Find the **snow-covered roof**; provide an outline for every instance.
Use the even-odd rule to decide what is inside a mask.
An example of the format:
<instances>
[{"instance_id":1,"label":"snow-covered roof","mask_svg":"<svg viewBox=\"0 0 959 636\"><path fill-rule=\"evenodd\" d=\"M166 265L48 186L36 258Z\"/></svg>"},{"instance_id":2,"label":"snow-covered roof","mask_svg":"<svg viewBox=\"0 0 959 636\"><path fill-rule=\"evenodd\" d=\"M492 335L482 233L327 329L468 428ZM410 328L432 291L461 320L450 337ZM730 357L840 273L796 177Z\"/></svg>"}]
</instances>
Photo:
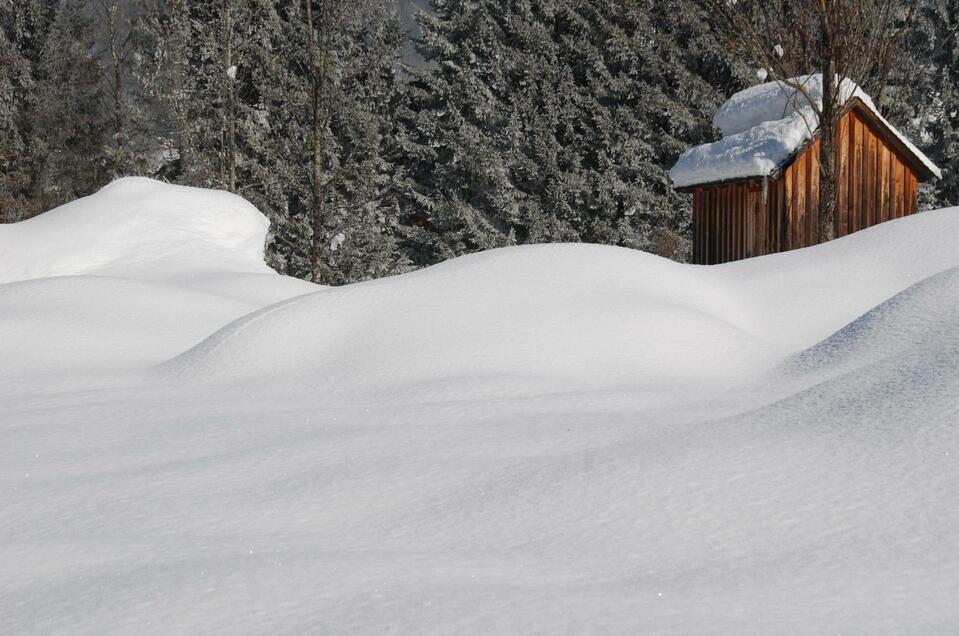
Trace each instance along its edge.
<instances>
[{"instance_id":1,"label":"snow-covered roof","mask_svg":"<svg viewBox=\"0 0 959 636\"><path fill-rule=\"evenodd\" d=\"M676 187L682 187L770 175L789 161L803 145L812 139L818 130L818 117L805 95L781 82L773 81L752 87L733 95L719 110L712 121L724 136L717 142L693 147L684 152L669 173ZM855 83L847 79L840 86L841 103L845 104L855 98L934 176L941 177L939 168L881 115L871 98ZM822 74L793 77L787 82L802 85L818 106L822 106Z\"/></svg>"}]
</instances>

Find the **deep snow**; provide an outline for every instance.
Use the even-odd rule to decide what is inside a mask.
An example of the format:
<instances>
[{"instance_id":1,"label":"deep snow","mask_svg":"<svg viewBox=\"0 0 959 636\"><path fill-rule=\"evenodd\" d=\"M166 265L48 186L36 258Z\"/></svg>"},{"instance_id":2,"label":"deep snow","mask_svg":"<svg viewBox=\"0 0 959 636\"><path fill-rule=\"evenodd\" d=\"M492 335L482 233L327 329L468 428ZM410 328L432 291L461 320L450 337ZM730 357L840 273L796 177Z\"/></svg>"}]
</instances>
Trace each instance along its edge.
<instances>
[{"instance_id":1,"label":"deep snow","mask_svg":"<svg viewBox=\"0 0 959 636\"><path fill-rule=\"evenodd\" d=\"M828 633L949 634L959 629L959 432L959 208L897 220L815 248L714 267L687 266L623 249L575 245L512 248L479 254L408 275L330 290L272 274L262 263L263 217L237 196L125 179L86 199L22 224L0 227L0 625L1 633Z\"/></svg>"}]
</instances>

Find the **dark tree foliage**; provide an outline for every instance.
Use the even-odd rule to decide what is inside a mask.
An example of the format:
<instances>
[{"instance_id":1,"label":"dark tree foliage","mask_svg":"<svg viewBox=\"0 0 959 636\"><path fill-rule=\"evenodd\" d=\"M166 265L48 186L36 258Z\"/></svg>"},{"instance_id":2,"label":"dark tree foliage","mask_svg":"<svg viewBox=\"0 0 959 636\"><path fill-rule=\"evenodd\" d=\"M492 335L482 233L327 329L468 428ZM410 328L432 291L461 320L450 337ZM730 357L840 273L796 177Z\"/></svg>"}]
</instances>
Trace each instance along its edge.
<instances>
[{"instance_id":1,"label":"dark tree foliage","mask_svg":"<svg viewBox=\"0 0 959 636\"><path fill-rule=\"evenodd\" d=\"M707 140L714 134L708 120L727 90L737 87L735 74L721 54L701 8L690 2L669 1L577 0L558 2L536 0L484 1L437 0L434 12L419 15L423 34L417 47L429 66L409 70L400 139L412 185L403 206L417 231L412 240L416 263L428 263L472 251L505 245L557 241L597 242L657 251L666 236L686 232L689 222L689 202L674 191L665 172L687 145Z\"/></svg>"},{"instance_id":2,"label":"dark tree foliage","mask_svg":"<svg viewBox=\"0 0 959 636\"><path fill-rule=\"evenodd\" d=\"M755 80L755 73L726 49L706 0L435 0L433 10L419 14L418 64L402 67L399 60L408 39L392 0L313 0L317 68L324 81L315 112L305 0L139 0L117 4L119 49L99 15L113 0L24 0L0 3L0 222L18 221L99 188L121 170L182 184L235 190L270 217L267 261L280 272L340 284L390 275L466 253L508 245L565 241L602 243L652 251L681 260L688 257L689 199L676 193L666 173L684 148L716 138L710 119L726 96ZM945 179L923 193L925 204L959 203L956 151L959 138L956 44L957 0L922 2L888 82L884 111L945 168Z\"/></svg>"}]
</instances>

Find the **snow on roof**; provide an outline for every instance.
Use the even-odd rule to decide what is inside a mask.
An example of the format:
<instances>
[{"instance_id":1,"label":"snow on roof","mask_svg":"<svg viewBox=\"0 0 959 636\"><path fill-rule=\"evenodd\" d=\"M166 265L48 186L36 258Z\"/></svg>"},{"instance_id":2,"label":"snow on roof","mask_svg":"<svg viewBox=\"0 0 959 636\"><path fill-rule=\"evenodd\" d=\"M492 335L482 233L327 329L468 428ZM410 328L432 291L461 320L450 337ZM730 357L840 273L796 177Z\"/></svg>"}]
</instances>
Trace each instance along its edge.
<instances>
[{"instance_id":1,"label":"snow on roof","mask_svg":"<svg viewBox=\"0 0 959 636\"><path fill-rule=\"evenodd\" d=\"M778 81L774 81L751 87L732 96L716 113L712 123L723 132L723 138L716 142L693 147L684 152L670 172L670 176L676 186L681 187L737 179L768 176L788 161L800 147L814 136L818 128L818 119L806 96ZM935 177L941 177L940 169L881 115L870 97L855 83L847 79L840 86L841 103L857 98ZM802 85L819 107L822 103L822 74L793 77L787 82Z\"/></svg>"}]
</instances>

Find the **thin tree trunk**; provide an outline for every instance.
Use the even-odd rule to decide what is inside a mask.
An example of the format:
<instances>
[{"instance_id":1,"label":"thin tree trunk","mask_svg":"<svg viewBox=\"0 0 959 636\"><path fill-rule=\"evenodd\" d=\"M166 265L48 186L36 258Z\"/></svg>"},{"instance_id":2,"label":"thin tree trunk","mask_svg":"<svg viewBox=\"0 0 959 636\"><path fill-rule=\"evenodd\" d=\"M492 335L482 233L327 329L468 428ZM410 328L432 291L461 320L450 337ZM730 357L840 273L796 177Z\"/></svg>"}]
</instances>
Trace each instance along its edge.
<instances>
[{"instance_id":1,"label":"thin tree trunk","mask_svg":"<svg viewBox=\"0 0 959 636\"><path fill-rule=\"evenodd\" d=\"M318 52L316 32L314 26L313 0L306 0L306 12L308 36L308 49L311 83L312 127L313 146L312 153L312 189L313 201L311 258L312 272L312 280L317 283L321 281L323 252L322 240L325 192L323 186L323 132L322 98L328 57L326 50ZM324 14L324 7L321 1L320 8L321 19L329 19Z\"/></svg>"},{"instance_id":2,"label":"thin tree trunk","mask_svg":"<svg viewBox=\"0 0 959 636\"><path fill-rule=\"evenodd\" d=\"M117 22L118 6L118 0L112 0L108 12L108 29L110 40L111 57L113 66L114 82L114 123L115 129L114 133L116 148L114 159L114 168L115 176L119 177L125 173L124 140L125 134L124 129L123 84L121 54L118 41L118 26Z\"/></svg>"},{"instance_id":3,"label":"thin tree trunk","mask_svg":"<svg viewBox=\"0 0 959 636\"><path fill-rule=\"evenodd\" d=\"M171 0L171 11L173 22L173 105L177 129L177 146L180 159L180 177L186 176L189 180L193 173L193 161L189 127L185 81L187 34L184 30L189 28L187 0Z\"/></svg>"},{"instance_id":4,"label":"thin tree trunk","mask_svg":"<svg viewBox=\"0 0 959 636\"><path fill-rule=\"evenodd\" d=\"M232 55L232 32L233 34L231 0L222 0L223 26L223 60L226 85L227 104L226 108L225 153L225 165L224 176L226 188L231 192L236 192L236 154L235 139L236 117L236 91L235 72Z\"/></svg>"},{"instance_id":5,"label":"thin tree trunk","mask_svg":"<svg viewBox=\"0 0 959 636\"><path fill-rule=\"evenodd\" d=\"M819 208L818 228L819 232L819 242L826 242L835 239L835 217L837 197L836 182L836 161L835 152L838 96L835 92L840 88L835 86L835 72L832 59L828 57L824 60L822 77L823 89L823 101L820 122L820 150L819 157L820 167Z\"/></svg>"}]
</instances>

